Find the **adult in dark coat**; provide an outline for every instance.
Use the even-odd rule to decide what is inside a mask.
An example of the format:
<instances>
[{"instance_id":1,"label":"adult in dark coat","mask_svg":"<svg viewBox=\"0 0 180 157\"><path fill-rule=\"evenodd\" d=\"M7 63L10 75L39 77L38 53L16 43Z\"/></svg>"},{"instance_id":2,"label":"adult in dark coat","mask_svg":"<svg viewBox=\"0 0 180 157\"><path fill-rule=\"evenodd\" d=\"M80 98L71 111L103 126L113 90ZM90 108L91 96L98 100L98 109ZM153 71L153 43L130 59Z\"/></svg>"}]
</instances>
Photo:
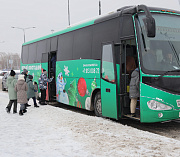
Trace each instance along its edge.
<instances>
[{"instance_id":1,"label":"adult in dark coat","mask_svg":"<svg viewBox=\"0 0 180 157\"><path fill-rule=\"evenodd\" d=\"M8 106L7 104L6 110L9 114L11 109L13 102L14 104L13 109L13 113L17 113L17 94L14 89L17 82L17 81L14 77L16 73L14 72L16 71L11 70L10 75L7 79L7 83L6 83L8 88L9 100L10 100Z\"/></svg>"},{"instance_id":2,"label":"adult in dark coat","mask_svg":"<svg viewBox=\"0 0 180 157\"><path fill-rule=\"evenodd\" d=\"M27 69L23 69L22 75L23 73L25 81L26 83L26 79L28 76L28 70Z\"/></svg>"}]
</instances>

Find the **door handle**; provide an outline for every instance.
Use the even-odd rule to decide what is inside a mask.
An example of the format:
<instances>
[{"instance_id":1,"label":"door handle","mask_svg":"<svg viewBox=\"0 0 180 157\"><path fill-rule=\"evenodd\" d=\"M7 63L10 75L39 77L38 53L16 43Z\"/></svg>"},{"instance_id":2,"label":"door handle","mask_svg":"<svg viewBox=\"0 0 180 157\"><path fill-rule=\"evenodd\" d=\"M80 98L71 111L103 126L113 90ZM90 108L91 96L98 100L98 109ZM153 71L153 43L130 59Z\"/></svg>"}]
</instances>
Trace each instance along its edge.
<instances>
[{"instance_id":1,"label":"door handle","mask_svg":"<svg viewBox=\"0 0 180 157\"><path fill-rule=\"evenodd\" d=\"M108 88L106 88L106 92L110 92L110 89Z\"/></svg>"}]
</instances>

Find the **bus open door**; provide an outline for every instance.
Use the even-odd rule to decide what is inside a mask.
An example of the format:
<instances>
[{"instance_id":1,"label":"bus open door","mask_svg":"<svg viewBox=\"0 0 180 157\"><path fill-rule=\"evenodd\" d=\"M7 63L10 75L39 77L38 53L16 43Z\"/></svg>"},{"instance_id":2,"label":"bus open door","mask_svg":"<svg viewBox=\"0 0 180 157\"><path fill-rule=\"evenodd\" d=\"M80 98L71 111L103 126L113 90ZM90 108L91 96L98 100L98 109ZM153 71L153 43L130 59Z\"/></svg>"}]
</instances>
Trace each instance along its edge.
<instances>
[{"instance_id":1,"label":"bus open door","mask_svg":"<svg viewBox=\"0 0 180 157\"><path fill-rule=\"evenodd\" d=\"M117 86L116 82L117 82L116 68L114 60L115 60L114 45L111 43L106 44L102 45L102 53L101 72L101 100L102 112L102 116L118 119L118 112L117 95Z\"/></svg>"}]
</instances>

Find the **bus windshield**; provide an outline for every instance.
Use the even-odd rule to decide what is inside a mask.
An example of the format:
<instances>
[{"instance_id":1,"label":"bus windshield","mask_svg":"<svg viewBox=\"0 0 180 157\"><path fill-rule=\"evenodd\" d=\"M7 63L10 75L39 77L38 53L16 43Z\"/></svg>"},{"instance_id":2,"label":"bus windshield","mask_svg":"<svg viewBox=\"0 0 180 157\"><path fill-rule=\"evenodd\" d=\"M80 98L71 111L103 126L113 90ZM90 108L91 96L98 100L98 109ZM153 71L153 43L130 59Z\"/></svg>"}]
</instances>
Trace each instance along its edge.
<instances>
[{"instance_id":1,"label":"bus windshield","mask_svg":"<svg viewBox=\"0 0 180 157\"><path fill-rule=\"evenodd\" d=\"M141 66L142 70L144 73L153 74L162 74L168 71L172 71L180 69L180 16L176 15L158 14L154 14L152 13L153 18L155 19L156 25L156 37L152 38L147 37L143 20L146 16L143 14L138 16L138 25L140 34L140 38L141 52L140 50Z\"/></svg>"}]
</instances>

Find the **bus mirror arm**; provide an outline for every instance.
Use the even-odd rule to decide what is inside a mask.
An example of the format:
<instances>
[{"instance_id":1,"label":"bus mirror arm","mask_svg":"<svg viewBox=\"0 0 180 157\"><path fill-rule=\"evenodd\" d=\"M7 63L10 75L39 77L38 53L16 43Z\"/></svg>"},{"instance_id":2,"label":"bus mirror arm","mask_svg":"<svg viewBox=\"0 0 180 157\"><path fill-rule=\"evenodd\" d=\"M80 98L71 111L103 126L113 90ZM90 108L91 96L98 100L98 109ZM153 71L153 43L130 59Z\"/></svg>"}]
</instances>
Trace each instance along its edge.
<instances>
[{"instance_id":1,"label":"bus mirror arm","mask_svg":"<svg viewBox=\"0 0 180 157\"><path fill-rule=\"evenodd\" d=\"M143 20L146 30L148 38L149 37L155 37L156 31L155 19L153 18L147 6L143 5L138 5L137 8L137 12L142 11L144 11L146 15L146 16Z\"/></svg>"}]
</instances>

